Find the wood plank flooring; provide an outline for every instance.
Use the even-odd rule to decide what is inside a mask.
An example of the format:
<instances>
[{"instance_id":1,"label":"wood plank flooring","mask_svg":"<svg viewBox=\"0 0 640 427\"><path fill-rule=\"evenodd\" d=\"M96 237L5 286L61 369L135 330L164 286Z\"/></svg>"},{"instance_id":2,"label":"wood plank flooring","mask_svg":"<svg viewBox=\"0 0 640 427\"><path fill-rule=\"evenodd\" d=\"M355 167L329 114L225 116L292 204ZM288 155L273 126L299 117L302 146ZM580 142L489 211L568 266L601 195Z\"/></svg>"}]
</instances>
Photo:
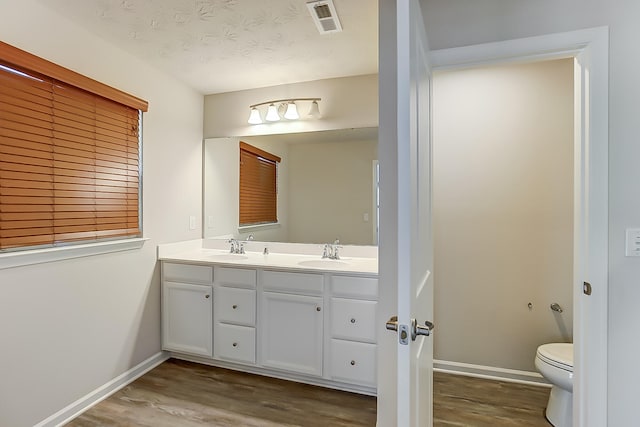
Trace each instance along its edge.
<instances>
[{"instance_id":1,"label":"wood plank flooring","mask_svg":"<svg viewBox=\"0 0 640 427\"><path fill-rule=\"evenodd\" d=\"M376 426L376 398L239 372L172 359L164 363L67 424L70 427L119 426L163 427L228 426L264 427L281 426L330 427L353 426ZM549 427L542 413L550 389L443 374L434 373L434 426L532 426Z\"/></svg>"}]
</instances>

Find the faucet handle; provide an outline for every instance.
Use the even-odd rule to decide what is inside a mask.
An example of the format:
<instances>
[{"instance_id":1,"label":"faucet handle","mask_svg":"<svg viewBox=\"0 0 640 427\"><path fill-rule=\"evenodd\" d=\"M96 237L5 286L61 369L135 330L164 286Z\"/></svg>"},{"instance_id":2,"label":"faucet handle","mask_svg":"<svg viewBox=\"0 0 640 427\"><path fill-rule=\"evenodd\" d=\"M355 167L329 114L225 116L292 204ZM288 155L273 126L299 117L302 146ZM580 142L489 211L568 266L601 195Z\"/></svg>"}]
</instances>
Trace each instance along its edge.
<instances>
[{"instance_id":1,"label":"faucet handle","mask_svg":"<svg viewBox=\"0 0 640 427\"><path fill-rule=\"evenodd\" d=\"M241 254L245 254L245 247L244 249L245 242L238 242L238 248L237 253Z\"/></svg>"},{"instance_id":2,"label":"faucet handle","mask_svg":"<svg viewBox=\"0 0 640 427\"><path fill-rule=\"evenodd\" d=\"M331 252L330 243L329 245L328 243L324 245L322 257L324 260L324 258L328 258L331 256Z\"/></svg>"}]
</instances>

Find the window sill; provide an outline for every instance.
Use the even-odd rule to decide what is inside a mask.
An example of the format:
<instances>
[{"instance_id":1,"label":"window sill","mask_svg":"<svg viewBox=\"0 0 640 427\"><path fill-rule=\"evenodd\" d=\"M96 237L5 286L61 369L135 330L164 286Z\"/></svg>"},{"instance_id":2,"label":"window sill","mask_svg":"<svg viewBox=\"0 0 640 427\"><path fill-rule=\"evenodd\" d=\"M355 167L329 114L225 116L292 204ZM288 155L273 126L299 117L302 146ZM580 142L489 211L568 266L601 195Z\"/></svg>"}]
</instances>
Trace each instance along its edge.
<instances>
[{"instance_id":1,"label":"window sill","mask_svg":"<svg viewBox=\"0 0 640 427\"><path fill-rule=\"evenodd\" d=\"M103 254L124 251L140 249L149 238L135 238L77 245L12 252L0 254L0 270L10 268L57 261Z\"/></svg>"},{"instance_id":2,"label":"window sill","mask_svg":"<svg viewBox=\"0 0 640 427\"><path fill-rule=\"evenodd\" d=\"M242 233L246 232L259 231L271 229L280 228L282 224L278 223L268 223L266 224L258 224L254 225L242 226L238 227L238 232Z\"/></svg>"}]
</instances>

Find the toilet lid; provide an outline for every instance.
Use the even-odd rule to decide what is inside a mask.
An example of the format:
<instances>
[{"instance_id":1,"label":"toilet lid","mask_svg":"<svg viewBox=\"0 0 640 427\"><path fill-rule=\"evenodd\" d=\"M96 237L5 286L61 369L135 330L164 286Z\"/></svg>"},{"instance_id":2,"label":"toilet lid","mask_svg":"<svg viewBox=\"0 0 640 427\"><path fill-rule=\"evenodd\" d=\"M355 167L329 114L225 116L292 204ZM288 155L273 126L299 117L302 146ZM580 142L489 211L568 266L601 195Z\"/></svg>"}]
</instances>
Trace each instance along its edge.
<instances>
[{"instance_id":1,"label":"toilet lid","mask_svg":"<svg viewBox=\"0 0 640 427\"><path fill-rule=\"evenodd\" d=\"M550 364L555 366L573 372L573 343L550 343L539 346L537 352L541 359Z\"/></svg>"}]
</instances>

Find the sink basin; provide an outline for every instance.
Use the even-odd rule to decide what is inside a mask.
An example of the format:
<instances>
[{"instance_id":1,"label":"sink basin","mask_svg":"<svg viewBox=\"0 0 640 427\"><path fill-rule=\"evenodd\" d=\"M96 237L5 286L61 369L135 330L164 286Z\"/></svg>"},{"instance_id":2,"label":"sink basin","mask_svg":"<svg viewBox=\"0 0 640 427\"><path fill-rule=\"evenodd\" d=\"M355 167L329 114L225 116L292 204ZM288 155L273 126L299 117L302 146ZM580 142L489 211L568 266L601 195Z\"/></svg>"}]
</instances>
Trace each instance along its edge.
<instances>
[{"instance_id":1,"label":"sink basin","mask_svg":"<svg viewBox=\"0 0 640 427\"><path fill-rule=\"evenodd\" d=\"M226 253L223 253L219 254L215 254L210 256L209 258L215 261L215 260L220 261L239 261L248 259L248 256L241 254Z\"/></svg>"},{"instance_id":2,"label":"sink basin","mask_svg":"<svg viewBox=\"0 0 640 427\"><path fill-rule=\"evenodd\" d=\"M349 265L349 263L344 261L339 260L323 259L317 259L315 260L307 260L298 262L298 265L305 267L331 268L332 267L343 267Z\"/></svg>"}]
</instances>

